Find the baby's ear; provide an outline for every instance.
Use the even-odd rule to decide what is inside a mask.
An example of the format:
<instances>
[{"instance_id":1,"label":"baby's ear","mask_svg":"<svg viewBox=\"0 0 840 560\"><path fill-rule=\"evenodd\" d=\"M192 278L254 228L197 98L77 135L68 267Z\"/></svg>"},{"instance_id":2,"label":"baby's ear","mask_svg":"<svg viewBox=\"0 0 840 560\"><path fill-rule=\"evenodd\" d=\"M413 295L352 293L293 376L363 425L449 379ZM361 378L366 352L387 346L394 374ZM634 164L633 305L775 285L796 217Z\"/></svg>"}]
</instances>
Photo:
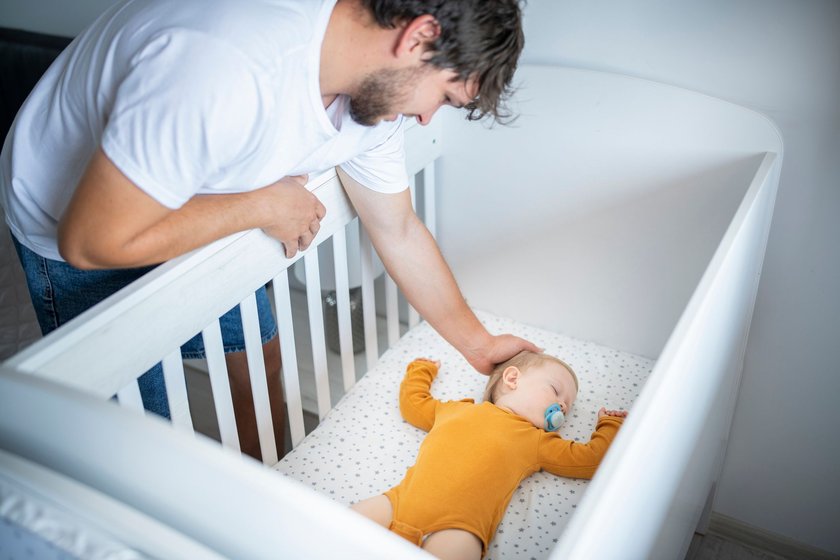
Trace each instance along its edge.
<instances>
[{"instance_id":1,"label":"baby's ear","mask_svg":"<svg viewBox=\"0 0 840 560\"><path fill-rule=\"evenodd\" d=\"M517 367L513 366L509 366L503 371L502 376L502 382L508 389L512 390L516 389L519 379L521 375L521 371Z\"/></svg>"}]
</instances>

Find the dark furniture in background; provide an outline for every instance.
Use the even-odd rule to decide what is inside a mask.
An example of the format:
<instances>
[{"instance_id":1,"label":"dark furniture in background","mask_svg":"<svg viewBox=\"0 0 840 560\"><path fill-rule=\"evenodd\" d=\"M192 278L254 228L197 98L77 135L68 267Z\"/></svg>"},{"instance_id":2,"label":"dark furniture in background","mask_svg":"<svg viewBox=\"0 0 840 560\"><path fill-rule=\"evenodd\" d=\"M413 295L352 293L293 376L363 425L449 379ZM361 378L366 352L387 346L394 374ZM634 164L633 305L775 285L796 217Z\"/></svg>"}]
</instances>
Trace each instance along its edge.
<instances>
[{"instance_id":1,"label":"dark furniture in background","mask_svg":"<svg viewBox=\"0 0 840 560\"><path fill-rule=\"evenodd\" d=\"M52 62L70 42L69 38L5 28L0 28L0 140L4 141L15 116L29 93ZM39 338L41 334L31 303L21 266L15 253L2 211L0 211L0 361L8 357Z\"/></svg>"},{"instance_id":2,"label":"dark furniture in background","mask_svg":"<svg viewBox=\"0 0 840 560\"><path fill-rule=\"evenodd\" d=\"M17 112L27 96L45 71L63 49L72 41L68 38L0 27L0 131L4 140Z\"/></svg>"}]
</instances>

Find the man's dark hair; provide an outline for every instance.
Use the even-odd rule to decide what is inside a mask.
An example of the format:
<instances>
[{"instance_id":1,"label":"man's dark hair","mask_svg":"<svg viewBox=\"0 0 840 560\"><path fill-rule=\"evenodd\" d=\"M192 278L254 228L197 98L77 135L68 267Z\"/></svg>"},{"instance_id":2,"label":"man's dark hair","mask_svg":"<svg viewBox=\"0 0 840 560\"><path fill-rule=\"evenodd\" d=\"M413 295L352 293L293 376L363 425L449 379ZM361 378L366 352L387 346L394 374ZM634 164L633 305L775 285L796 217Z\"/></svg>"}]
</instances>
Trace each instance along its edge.
<instances>
[{"instance_id":1,"label":"man's dark hair","mask_svg":"<svg viewBox=\"0 0 840 560\"><path fill-rule=\"evenodd\" d=\"M426 14L433 15L440 25L440 36L428 47L432 55L427 61L436 67L454 70L458 79L465 81L472 77L477 77L479 86L478 94L474 101L466 106L469 120L479 120L489 115L502 122L511 116L503 104L512 92L511 83L524 42L524 35L522 29L520 0L362 0L364 4L381 27L392 28Z\"/></svg>"}]
</instances>

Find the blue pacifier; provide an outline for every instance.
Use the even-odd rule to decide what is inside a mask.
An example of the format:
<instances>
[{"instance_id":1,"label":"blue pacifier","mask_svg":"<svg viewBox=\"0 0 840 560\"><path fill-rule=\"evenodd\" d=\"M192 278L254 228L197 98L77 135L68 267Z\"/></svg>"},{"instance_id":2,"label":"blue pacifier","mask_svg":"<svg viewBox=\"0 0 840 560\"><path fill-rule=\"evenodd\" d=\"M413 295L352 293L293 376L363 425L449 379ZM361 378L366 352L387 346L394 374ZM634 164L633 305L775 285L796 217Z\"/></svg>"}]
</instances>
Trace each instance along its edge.
<instances>
[{"instance_id":1,"label":"blue pacifier","mask_svg":"<svg viewBox=\"0 0 840 560\"><path fill-rule=\"evenodd\" d=\"M545 415L546 431L552 432L558 430L565 418L564 414L559 404L555 403L546 408Z\"/></svg>"}]
</instances>

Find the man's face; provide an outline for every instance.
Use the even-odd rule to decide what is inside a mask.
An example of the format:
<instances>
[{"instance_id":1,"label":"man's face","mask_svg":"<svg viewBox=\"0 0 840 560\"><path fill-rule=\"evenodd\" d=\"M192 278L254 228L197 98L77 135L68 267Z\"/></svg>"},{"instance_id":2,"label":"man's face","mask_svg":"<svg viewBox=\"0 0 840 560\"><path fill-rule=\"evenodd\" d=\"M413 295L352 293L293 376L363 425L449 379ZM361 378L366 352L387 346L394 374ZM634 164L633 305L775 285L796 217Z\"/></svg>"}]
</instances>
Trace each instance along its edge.
<instances>
[{"instance_id":1,"label":"man's face","mask_svg":"<svg viewBox=\"0 0 840 560\"><path fill-rule=\"evenodd\" d=\"M385 69L374 72L365 77L355 95L351 96L350 107L351 117L361 125L372 126L383 120L394 120L400 114L410 117L415 117L420 124L427 125L439 107L445 104L461 107L470 102L477 93L477 85L473 79L466 83L458 80L453 81L456 75L452 70L436 68L424 62L421 66L401 69Z\"/></svg>"}]
</instances>

